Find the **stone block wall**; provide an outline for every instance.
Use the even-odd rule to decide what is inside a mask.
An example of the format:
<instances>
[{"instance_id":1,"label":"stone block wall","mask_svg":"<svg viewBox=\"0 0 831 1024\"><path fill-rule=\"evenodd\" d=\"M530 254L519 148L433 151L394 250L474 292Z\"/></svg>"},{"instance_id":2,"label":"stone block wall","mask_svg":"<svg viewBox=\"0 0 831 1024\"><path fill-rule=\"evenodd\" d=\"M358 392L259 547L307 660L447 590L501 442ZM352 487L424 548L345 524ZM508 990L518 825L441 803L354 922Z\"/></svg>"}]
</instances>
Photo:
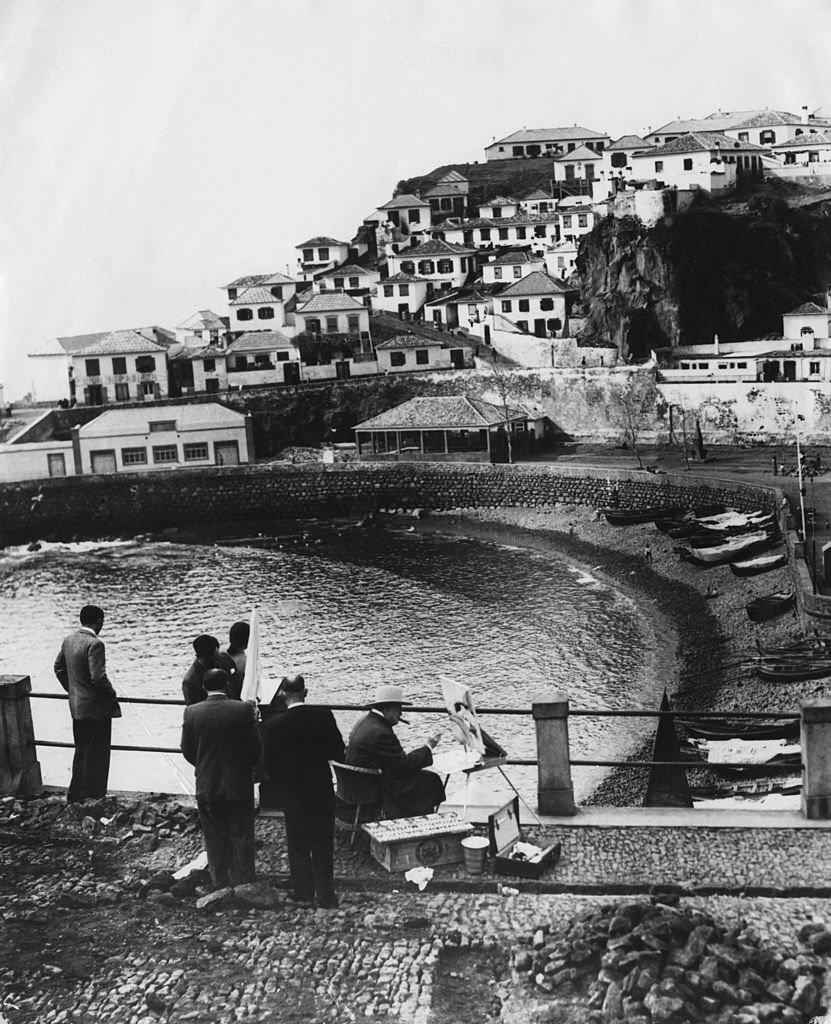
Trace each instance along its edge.
<instances>
[{"instance_id":1,"label":"stone block wall","mask_svg":"<svg viewBox=\"0 0 831 1024\"><path fill-rule=\"evenodd\" d=\"M696 505L722 503L739 508L777 507L774 490L732 482L704 482L689 474L656 475L637 471L592 471L581 466L520 465L360 464L262 466L192 469L148 476L139 474L67 478L0 486L0 545L18 544L36 540L65 540L131 535L173 527L186 528L214 523L358 516L377 510L445 510L484 507L532 507L563 503L597 507L609 504L615 489L623 506L662 504Z\"/></svg>"}]
</instances>

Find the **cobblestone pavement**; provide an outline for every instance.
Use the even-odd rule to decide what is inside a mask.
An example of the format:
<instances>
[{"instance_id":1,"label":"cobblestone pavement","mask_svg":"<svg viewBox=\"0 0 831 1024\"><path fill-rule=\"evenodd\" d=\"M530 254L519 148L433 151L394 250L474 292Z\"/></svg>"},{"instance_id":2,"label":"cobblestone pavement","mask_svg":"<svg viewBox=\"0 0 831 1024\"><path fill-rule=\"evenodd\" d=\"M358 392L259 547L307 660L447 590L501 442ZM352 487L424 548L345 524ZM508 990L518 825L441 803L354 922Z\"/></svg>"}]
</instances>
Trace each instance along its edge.
<instances>
[{"instance_id":1,"label":"cobblestone pavement","mask_svg":"<svg viewBox=\"0 0 831 1024\"><path fill-rule=\"evenodd\" d=\"M424 892L375 863L365 848L352 849L339 837L335 853L341 904L337 910L300 909L289 902L281 819L257 819L259 906L243 906L232 900L200 910L196 894L177 895L152 886L151 879L186 862L202 847L191 809L177 810L169 798L157 815L150 800L126 816L109 807L105 821L67 809L55 796L35 815L20 801L7 802L0 822L0 942L5 953L0 968L0 1019L9 1024L196 1022L406 1022L410 1024L531 1024L548 1019L525 982L510 973L511 951L529 944L538 927L565 928L579 910L630 897L608 895L626 883L644 892L653 884L682 883L691 887L733 882L737 891L726 895L690 894L681 901L701 906L726 922L746 920L772 942L789 944L801 925L814 918L831 923L831 898L749 898L739 891L745 886L808 886L828 879L825 830L548 828L532 837L542 840L554 836L563 843L563 859L538 883L492 876L472 878L459 866L440 867ZM544 892L558 886L592 886L592 894Z\"/></svg>"}]
</instances>

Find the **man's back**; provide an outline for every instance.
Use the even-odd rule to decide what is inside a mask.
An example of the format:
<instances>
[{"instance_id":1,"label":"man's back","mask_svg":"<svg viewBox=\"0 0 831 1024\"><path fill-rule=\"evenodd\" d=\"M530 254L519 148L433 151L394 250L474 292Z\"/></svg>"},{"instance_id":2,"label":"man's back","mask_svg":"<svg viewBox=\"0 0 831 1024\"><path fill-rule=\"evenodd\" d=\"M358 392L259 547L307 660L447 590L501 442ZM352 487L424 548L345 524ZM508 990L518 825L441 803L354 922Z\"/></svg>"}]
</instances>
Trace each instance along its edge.
<instances>
[{"instance_id":1,"label":"man's back","mask_svg":"<svg viewBox=\"0 0 831 1024\"><path fill-rule=\"evenodd\" d=\"M115 700L115 692L106 674L104 644L91 628L82 627L64 638L54 666L56 676L69 694L70 707L73 718L109 718L113 716Z\"/></svg>"},{"instance_id":2,"label":"man's back","mask_svg":"<svg viewBox=\"0 0 831 1024\"><path fill-rule=\"evenodd\" d=\"M195 766L197 795L242 799L251 792L253 782L252 769L260 754L261 743L254 710L249 704L223 696L212 696L185 709L182 734L182 751L187 760Z\"/></svg>"},{"instance_id":3,"label":"man's back","mask_svg":"<svg viewBox=\"0 0 831 1024\"><path fill-rule=\"evenodd\" d=\"M301 809L309 800L323 800L332 794L331 774L328 760L342 760L344 753L343 740L331 711L327 708L299 704L270 719L263 729L264 761L266 771L278 787L283 805L287 809Z\"/></svg>"}]
</instances>

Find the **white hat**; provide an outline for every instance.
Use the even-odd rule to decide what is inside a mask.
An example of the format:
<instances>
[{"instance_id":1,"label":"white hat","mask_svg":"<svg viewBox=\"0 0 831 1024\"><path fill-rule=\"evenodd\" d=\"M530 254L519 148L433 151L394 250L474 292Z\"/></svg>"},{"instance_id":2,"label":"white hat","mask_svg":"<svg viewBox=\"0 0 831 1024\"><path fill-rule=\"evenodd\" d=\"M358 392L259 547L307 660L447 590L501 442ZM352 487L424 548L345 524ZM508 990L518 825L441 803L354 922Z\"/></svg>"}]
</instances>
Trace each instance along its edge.
<instances>
[{"instance_id":1,"label":"white hat","mask_svg":"<svg viewBox=\"0 0 831 1024\"><path fill-rule=\"evenodd\" d=\"M383 684L377 687L371 706L380 706L388 704L410 705L412 702L404 700L402 688L395 685Z\"/></svg>"}]
</instances>

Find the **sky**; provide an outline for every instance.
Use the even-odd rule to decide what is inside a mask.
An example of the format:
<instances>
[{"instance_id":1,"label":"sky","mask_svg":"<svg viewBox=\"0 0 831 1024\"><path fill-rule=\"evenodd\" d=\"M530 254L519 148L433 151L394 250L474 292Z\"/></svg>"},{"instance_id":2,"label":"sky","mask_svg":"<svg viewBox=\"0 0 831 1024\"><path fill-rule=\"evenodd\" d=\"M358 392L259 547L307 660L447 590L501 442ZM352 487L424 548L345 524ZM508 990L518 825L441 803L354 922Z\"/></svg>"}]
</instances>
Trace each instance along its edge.
<instances>
[{"instance_id":1,"label":"sky","mask_svg":"<svg viewBox=\"0 0 831 1024\"><path fill-rule=\"evenodd\" d=\"M362 219L391 197L396 182L446 163L484 161L484 145L517 129L577 124L616 136L647 131L677 117L700 117L720 109L831 109L831 4L822 0L514 0L181 0L0 0L0 377L7 401L23 398L32 380L27 357L54 337L158 324L173 329L200 308L227 314L223 284L245 274L295 271L298 243L318 234L350 240Z\"/></svg>"}]
</instances>

